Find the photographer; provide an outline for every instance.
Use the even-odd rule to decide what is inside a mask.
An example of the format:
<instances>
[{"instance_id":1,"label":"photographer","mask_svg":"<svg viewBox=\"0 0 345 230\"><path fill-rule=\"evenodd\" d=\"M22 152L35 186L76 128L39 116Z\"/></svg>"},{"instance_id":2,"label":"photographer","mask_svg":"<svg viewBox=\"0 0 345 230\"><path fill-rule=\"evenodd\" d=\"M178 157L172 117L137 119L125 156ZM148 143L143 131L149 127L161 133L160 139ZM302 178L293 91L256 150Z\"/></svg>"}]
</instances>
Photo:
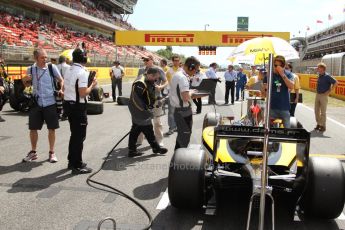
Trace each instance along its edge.
<instances>
[{"instance_id":1,"label":"photographer","mask_svg":"<svg viewBox=\"0 0 345 230\"><path fill-rule=\"evenodd\" d=\"M51 71L47 63L47 52L43 49L38 49L33 52L35 61L35 63L27 69L27 76L22 79L25 86L30 86L32 83L33 89L33 103L30 109L29 116L29 125L31 146L31 150L23 160L25 162L36 160L37 156L36 150L38 139L38 134L37 130L41 130L44 122L47 123L49 144L49 162L54 163L58 161L54 152L55 138L55 129L59 128L58 115L55 97L58 95L63 96L62 91L55 91L54 82L56 79L60 84L62 88L64 82L57 67L53 64L51 66Z\"/></svg>"},{"instance_id":2,"label":"photographer","mask_svg":"<svg viewBox=\"0 0 345 230\"><path fill-rule=\"evenodd\" d=\"M153 115L153 111L156 99L155 90L155 82L160 76L160 69L156 67L149 67L144 75L133 83L132 88L129 105L129 109L132 117L132 126L129 137L128 150L129 148L128 156L133 157L141 155L143 153L138 152L136 146L137 139L140 133L144 133L145 136L153 150L154 153L166 154L167 149L160 146L155 137L153 129L152 121Z\"/></svg>"},{"instance_id":3,"label":"photographer","mask_svg":"<svg viewBox=\"0 0 345 230\"><path fill-rule=\"evenodd\" d=\"M86 137L87 125L87 113L86 106L87 102L86 98L97 84L97 81L95 75L91 75L93 79L89 79L89 73L85 67L87 60L86 54L81 49L77 48L72 52L73 62L71 67L66 71L65 76L64 100L63 107L69 121L71 133L68 150L68 168L71 169L73 174L82 174L91 173L93 169L86 167L86 164L82 159L83 143Z\"/></svg>"}]
</instances>

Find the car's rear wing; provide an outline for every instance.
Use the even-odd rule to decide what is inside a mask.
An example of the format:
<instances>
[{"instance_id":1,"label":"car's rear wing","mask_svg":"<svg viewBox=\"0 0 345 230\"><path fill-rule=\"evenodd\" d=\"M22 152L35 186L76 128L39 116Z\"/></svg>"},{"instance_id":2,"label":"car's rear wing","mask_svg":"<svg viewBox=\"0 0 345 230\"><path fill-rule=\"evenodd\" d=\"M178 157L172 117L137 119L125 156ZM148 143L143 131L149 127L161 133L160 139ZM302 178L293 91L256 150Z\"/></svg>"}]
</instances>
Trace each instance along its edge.
<instances>
[{"instance_id":1,"label":"car's rear wing","mask_svg":"<svg viewBox=\"0 0 345 230\"><path fill-rule=\"evenodd\" d=\"M264 127L241 126L227 125L219 125L215 128L214 137L215 139L230 138L247 138L264 139L265 130ZM297 129L283 128L270 128L269 135L269 140L272 141L296 142L305 142L310 143L310 133L306 130L302 128Z\"/></svg>"}]
</instances>

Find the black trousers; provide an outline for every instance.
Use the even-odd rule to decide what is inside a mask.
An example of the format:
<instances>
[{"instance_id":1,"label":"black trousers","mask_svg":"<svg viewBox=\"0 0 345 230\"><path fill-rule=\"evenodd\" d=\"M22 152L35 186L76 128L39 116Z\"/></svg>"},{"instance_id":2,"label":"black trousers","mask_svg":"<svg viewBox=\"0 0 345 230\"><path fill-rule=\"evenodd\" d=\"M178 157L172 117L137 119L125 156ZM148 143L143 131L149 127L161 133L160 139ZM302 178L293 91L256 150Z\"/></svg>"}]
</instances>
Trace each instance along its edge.
<instances>
[{"instance_id":1,"label":"black trousers","mask_svg":"<svg viewBox=\"0 0 345 230\"><path fill-rule=\"evenodd\" d=\"M229 92L230 90L231 98L231 102L233 105L234 101L235 86L235 82L233 81L226 81L225 98L225 103L228 103L229 101Z\"/></svg>"},{"instance_id":2,"label":"black trousers","mask_svg":"<svg viewBox=\"0 0 345 230\"><path fill-rule=\"evenodd\" d=\"M122 78L115 78L115 76L112 80L112 96L115 101L116 97L116 86L118 89L119 96L122 96Z\"/></svg>"},{"instance_id":3,"label":"black trousers","mask_svg":"<svg viewBox=\"0 0 345 230\"><path fill-rule=\"evenodd\" d=\"M177 128L177 135L175 147L175 150L179 148L186 148L189 144L192 131L193 120L192 117L192 111L190 107L187 111L182 111L178 108L175 108L174 116Z\"/></svg>"},{"instance_id":4,"label":"black trousers","mask_svg":"<svg viewBox=\"0 0 345 230\"><path fill-rule=\"evenodd\" d=\"M81 167L82 163L83 163L82 158L83 147L83 143L86 137L87 126L88 122L87 121L87 117L86 104L82 103L76 104L78 103L65 101L63 105L64 110L66 113L70 126L70 130L71 134L69 142L68 153L68 158L69 164L76 168Z\"/></svg>"},{"instance_id":5,"label":"black trousers","mask_svg":"<svg viewBox=\"0 0 345 230\"><path fill-rule=\"evenodd\" d=\"M208 100L208 104L216 104L215 95L216 91L216 87L214 88L210 91L210 94Z\"/></svg>"},{"instance_id":6,"label":"black trousers","mask_svg":"<svg viewBox=\"0 0 345 230\"><path fill-rule=\"evenodd\" d=\"M293 117L295 116L295 112L297 104L298 103L290 103L290 109L289 113L290 111L290 116L294 116Z\"/></svg>"},{"instance_id":7,"label":"black trousers","mask_svg":"<svg viewBox=\"0 0 345 230\"><path fill-rule=\"evenodd\" d=\"M196 98L194 99L193 100L193 101L197 108L196 111L197 113L201 113L202 107L202 98Z\"/></svg>"},{"instance_id":8,"label":"black trousers","mask_svg":"<svg viewBox=\"0 0 345 230\"><path fill-rule=\"evenodd\" d=\"M142 132L145 136L150 145L153 149L158 149L160 148L155 138L154 133L153 126L152 124L148 125L140 125L133 123L132 122L132 127L130 131L129 138L128 147L129 151L136 151L136 145L139 134Z\"/></svg>"}]
</instances>

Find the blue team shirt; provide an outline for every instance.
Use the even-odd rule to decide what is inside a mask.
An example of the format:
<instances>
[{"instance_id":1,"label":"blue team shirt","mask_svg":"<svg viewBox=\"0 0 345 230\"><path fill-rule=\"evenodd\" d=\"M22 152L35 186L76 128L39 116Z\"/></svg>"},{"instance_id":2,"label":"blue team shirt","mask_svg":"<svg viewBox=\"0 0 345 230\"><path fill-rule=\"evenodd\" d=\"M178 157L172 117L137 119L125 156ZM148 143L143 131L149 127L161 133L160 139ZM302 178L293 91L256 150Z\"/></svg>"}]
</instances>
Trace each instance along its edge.
<instances>
[{"instance_id":1,"label":"blue team shirt","mask_svg":"<svg viewBox=\"0 0 345 230\"><path fill-rule=\"evenodd\" d=\"M271 103L270 107L272 109L285 111L289 111L290 109L290 96L288 88L284 82L284 81L280 75L278 74L273 73L272 86ZM285 72L285 74L289 80L293 80L293 76L291 73ZM263 83L267 83L267 77L265 76L263 80ZM280 92L278 92L278 86L280 83Z\"/></svg>"},{"instance_id":2,"label":"blue team shirt","mask_svg":"<svg viewBox=\"0 0 345 230\"><path fill-rule=\"evenodd\" d=\"M331 86L332 85L336 83L336 80L331 76L327 73L323 74L325 75L320 75L318 76L317 87L317 92L318 94L322 94L329 90Z\"/></svg>"},{"instance_id":3,"label":"blue team shirt","mask_svg":"<svg viewBox=\"0 0 345 230\"><path fill-rule=\"evenodd\" d=\"M236 85L240 87L242 87L246 85L247 83L247 78L246 74L242 73L243 72L238 72L237 77L237 81Z\"/></svg>"}]
</instances>

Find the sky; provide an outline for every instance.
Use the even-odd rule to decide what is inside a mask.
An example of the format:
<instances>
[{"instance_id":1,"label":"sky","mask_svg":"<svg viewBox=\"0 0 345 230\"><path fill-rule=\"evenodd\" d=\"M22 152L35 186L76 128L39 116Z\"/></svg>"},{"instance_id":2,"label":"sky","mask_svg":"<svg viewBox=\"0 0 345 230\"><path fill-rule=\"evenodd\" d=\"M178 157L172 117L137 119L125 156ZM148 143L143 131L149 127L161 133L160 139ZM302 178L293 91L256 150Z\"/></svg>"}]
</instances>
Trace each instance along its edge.
<instances>
[{"instance_id":1,"label":"sky","mask_svg":"<svg viewBox=\"0 0 345 230\"><path fill-rule=\"evenodd\" d=\"M237 17L249 17L249 31L280 32L290 32L290 37L298 37L312 34L318 31L345 20L345 0L248 0L186 0L139 0L134 9L134 13L128 17L128 21L138 30L180 30L178 31L198 30L203 31L206 24L206 30L211 31L237 31ZM204 64L209 64L214 61L223 66L227 65L227 58L233 48L227 47L221 47L217 48L217 56L212 56L198 55L198 47L181 47L173 46L173 52L183 54L186 56L196 56ZM150 50L154 51L163 47L146 47ZM320 20L324 23L315 23ZM311 29L307 31L307 26ZM330 14L331 20L328 19Z\"/></svg>"}]
</instances>

